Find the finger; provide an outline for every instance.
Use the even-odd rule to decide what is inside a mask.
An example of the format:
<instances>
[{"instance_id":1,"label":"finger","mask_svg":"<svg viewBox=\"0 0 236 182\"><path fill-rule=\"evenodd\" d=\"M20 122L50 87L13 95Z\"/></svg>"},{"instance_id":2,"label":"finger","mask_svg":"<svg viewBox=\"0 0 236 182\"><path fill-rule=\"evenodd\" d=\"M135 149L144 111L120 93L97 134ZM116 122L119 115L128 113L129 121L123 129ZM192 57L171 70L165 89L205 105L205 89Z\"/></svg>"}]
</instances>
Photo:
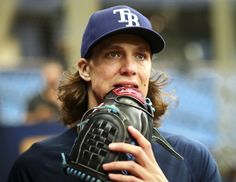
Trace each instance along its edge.
<instances>
[{"instance_id":1,"label":"finger","mask_svg":"<svg viewBox=\"0 0 236 182\"><path fill-rule=\"evenodd\" d=\"M126 143L112 143L109 145L109 149L113 151L125 153L131 154L135 157L135 161L141 165L145 167L146 167L150 166L151 165L149 164L154 162L150 162L150 160L146 153L144 151L140 146L137 146Z\"/></svg>"},{"instance_id":2,"label":"finger","mask_svg":"<svg viewBox=\"0 0 236 182\"><path fill-rule=\"evenodd\" d=\"M134 176L127 175L117 174L110 173L108 176L109 176L109 179L113 180L111 181L122 182L128 182L133 181L137 182L141 182L143 181L139 179Z\"/></svg>"},{"instance_id":3,"label":"finger","mask_svg":"<svg viewBox=\"0 0 236 182\"><path fill-rule=\"evenodd\" d=\"M131 135L137 142L140 147L144 150L147 155L151 160L156 162L156 160L153 153L152 149L151 144L139 131L132 126L130 126L129 125L128 130Z\"/></svg>"},{"instance_id":4,"label":"finger","mask_svg":"<svg viewBox=\"0 0 236 182\"><path fill-rule=\"evenodd\" d=\"M142 149L140 146L134 146L130 144L124 143L113 143L108 146L111 150L125 153L129 153L133 155L135 157L135 161L118 161L104 164L103 166L105 171L117 171L126 170L131 174L132 174L138 178L148 181L153 181L154 178L159 179L165 179L165 175L164 175L156 161L151 161L146 154Z\"/></svg>"},{"instance_id":5,"label":"finger","mask_svg":"<svg viewBox=\"0 0 236 182\"><path fill-rule=\"evenodd\" d=\"M148 175L144 168L133 161L115 161L117 162L112 162L104 164L103 165L103 169L107 171L127 171L134 176L139 177L137 178L145 179L146 175Z\"/></svg>"}]
</instances>

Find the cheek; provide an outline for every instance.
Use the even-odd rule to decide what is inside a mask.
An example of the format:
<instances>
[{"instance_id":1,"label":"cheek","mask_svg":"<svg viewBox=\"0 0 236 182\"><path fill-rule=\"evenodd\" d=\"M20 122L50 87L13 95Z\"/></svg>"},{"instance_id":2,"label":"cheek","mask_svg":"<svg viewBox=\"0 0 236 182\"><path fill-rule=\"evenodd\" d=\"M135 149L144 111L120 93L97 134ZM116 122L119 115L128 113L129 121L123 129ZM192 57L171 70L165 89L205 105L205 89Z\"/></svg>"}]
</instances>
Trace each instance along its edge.
<instances>
[{"instance_id":1,"label":"cheek","mask_svg":"<svg viewBox=\"0 0 236 182\"><path fill-rule=\"evenodd\" d=\"M151 72L151 65L148 65L143 68L139 70L143 70L141 72L143 82L146 83L150 82L149 81L150 76Z\"/></svg>"},{"instance_id":2,"label":"cheek","mask_svg":"<svg viewBox=\"0 0 236 182\"><path fill-rule=\"evenodd\" d=\"M141 77L143 89L143 94L146 96L148 92L149 81L150 79L151 72L151 68L152 67L148 66L146 68L145 66L145 70L143 67L141 74Z\"/></svg>"},{"instance_id":3,"label":"cheek","mask_svg":"<svg viewBox=\"0 0 236 182\"><path fill-rule=\"evenodd\" d=\"M143 81L143 84L144 94L147 95L149 85L149 81L150 77L148 76L146 76Z\"/></svg>"},{"instance_id":4,"label":"cheek","mask_svg":"<svg viewBox=\"0 0 236 182\"><path fill-rule=\"evenodd\" d=\"M91 76L91 87L93 92L96 97L97 98L102 99L105 95L112 87L112 80L113 76L110 71L106 71L103 69L98 70L94 71L92 75Z\"/></svg>"},{"instance_id":5,"label":"cheek","mask_svg":"<svg viewBox=\"0 0 236 182\"><path fill-rule=\"evenodd\" d=\"M112 75L110 71L112 70L103 68L101 69L97 69L97 70L93 72L91 79L91 81L95 83L97 85L104 86L104 84L108 83L110 79L111 80L112 79Z\"/></svg>"}]
</instances>

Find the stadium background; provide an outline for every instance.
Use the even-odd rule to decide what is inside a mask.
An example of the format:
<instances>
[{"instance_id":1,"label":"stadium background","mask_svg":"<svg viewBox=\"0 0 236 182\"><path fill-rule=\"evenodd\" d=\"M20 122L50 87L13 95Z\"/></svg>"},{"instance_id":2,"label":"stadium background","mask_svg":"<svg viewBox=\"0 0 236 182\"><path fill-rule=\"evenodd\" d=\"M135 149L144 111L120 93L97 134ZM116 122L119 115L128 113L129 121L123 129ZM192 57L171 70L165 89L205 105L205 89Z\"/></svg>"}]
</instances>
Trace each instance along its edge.
<instances>
[{"instance_id":1,"label":"stadium background","mask_svg":"<svg viewBox=\"0 0 236 182\"><path fill-rule=\"evenodd\" d=\"M235 118L236 98L236 21L236 0L134 0L119 1L103 0L90 1L68 0L43 0L39 1L29 0L2 0L0 8L0 122L1 128L21 127L24 123L27 102L30 97L43 89L44 83L39 73L43 63L53 60L63 65L65 69L70 68L76 65L76 61L80 56L80 45L82 34L90 14L95 10L117 4L126 4L138 9L149 18L153 25L154 29L162 34L166 41L166 49L155 57L154 68L166 72L169 76L171 81L166 91L176 95L175 101L171 103L169 111L163 119L162 128L171 131L181 134L200 141L207 145L217 160L223 177L227 175L229 171L236 168L236 132ZM0 167L4 168L5 164L0 162Z\"/></svg>"}]
</instances>

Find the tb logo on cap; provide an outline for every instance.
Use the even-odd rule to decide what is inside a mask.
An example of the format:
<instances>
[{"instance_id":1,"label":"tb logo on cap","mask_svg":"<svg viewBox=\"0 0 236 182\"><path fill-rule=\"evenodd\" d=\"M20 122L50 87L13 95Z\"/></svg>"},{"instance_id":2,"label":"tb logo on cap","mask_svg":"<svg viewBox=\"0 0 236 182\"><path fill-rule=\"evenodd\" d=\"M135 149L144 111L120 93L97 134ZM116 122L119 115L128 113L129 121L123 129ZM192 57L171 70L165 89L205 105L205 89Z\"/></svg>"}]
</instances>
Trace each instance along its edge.
<instances>
[{"instance_id":1,"label":"tb logo on cap","mask_svg":"<svg viewBox=\"0 0 236 182\"><path fill-rule=\"evenodd\" d=\"M113 14L116 14L118 12L120 15L120 20L117 22L122 23L129 23L125 26L127 27L136 26L140 26L139 22L138 21L138 16L136 14L132 13L131 13L130 9L124 8L120 9L113 10Z\"/></svg>"}]
</instances>

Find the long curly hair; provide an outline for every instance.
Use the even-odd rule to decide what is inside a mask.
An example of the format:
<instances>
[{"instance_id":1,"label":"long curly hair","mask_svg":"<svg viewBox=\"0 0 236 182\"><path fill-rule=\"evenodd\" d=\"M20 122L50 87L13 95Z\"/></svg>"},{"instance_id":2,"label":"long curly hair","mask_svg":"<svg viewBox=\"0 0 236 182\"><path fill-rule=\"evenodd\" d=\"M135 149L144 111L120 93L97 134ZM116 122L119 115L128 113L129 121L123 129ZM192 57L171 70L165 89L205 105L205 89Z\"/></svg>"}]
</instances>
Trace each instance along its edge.
<instances>
[{"instance_id":1,"label":"long curly hair","mask_svg":"<svg viewBox=\"0 0 236 182\"><path fill-rule=\"evenodd\" d=\"M87 84L80 76L79 72L78 71L74 72L65 72L62 80L60 81L58 89L58 99L62 102L61 113L61 119L64 124L68 126L72 126L78 123L88 108L88 89ZM162 115L166 112L168 105L164 98L165 93L161 90L168 84L168 79L167 75L161 72L153 71L152 69L152 75L149 81L149 85L147 97L150 98L156 111L155 110L154 117L154 126L160 126L160 119Z\"/></svg>"}]
</instances>

